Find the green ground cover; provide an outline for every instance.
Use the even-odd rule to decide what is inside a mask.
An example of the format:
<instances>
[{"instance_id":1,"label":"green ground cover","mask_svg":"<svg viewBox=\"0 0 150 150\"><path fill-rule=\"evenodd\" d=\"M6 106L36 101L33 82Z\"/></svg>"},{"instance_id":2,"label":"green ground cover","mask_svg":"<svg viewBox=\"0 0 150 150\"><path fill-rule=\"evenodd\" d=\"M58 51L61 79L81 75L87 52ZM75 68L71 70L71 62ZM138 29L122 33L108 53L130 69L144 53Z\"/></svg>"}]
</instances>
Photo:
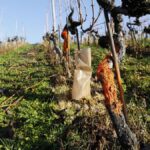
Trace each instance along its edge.
<instances>
[{"instance_id":1,"label":"green ground cover","mask_svg":"<svg viewBox=\"0 0 150 150\"><path fill-rule=\"evenodd\" d=\"M0 56L0 126L0 149L15 150L43 150L50 149L55 150L60 149L77 150L92 149L99 145L103 148L108 149L120 149L120 146L108 115L104 105L104 99L102 93L94 92L101 89L100 83L91 82L92 90L92 99L84 99L80 101L75 101L71 100L72 79L67 79L64 74L64 69L61 64L52 65L46 50L40 45L27 45L15 50ZM123 79L123 84L125 92L125 98L127 102L129 121L130 126L137 136L140 142L149 143L150 141L150 103L149 99L150 95L150 56L145 57L135 58L132 56L126 56L121 66L121 72ZM93 46L92 48L92 60L93 76L95 76L96 69L99 62L104 58L107 51ZM72 46L71 54L76 47Z\"/></svg>"}]
</instances>

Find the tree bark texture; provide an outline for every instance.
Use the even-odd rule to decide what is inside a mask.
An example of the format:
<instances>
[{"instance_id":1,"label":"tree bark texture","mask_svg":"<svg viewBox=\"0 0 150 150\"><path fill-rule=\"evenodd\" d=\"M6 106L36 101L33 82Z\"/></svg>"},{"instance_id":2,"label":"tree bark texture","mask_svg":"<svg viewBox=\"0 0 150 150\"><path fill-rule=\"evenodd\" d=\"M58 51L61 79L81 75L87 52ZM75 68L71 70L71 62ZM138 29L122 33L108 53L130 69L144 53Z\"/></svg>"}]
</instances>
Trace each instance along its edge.
<instances>
[{"instance_id":1,"label":"tree bark texture","mask_svg":"<svg viewBox=\"0 0 150 150\"><path fill-rule=\"evenodd\" d=\"M113 107L111 106L107 106L107 109L109 113L110 117L116 132L119 140L120 142L120 143L124 149L137 150L138 148L138 142L136 136L130 129L125 120L123 113L122 113L118 115L115 113L114 112Z\"/></svg>"}]
</instances>

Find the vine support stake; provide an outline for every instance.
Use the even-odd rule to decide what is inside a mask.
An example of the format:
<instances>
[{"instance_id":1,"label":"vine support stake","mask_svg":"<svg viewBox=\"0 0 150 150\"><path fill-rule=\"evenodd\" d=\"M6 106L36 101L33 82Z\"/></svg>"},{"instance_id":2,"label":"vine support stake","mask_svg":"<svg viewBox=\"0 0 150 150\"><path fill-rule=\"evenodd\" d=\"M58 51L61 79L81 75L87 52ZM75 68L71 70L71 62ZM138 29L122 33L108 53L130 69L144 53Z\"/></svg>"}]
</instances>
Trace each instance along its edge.
<instances>
[{"instance_id":1,"label":"vine support stake","mask_svg":"<svg viewBox=\"0 0 150 150\"><path fill-rule=\"evenodd\" d=\"M80 45L79 36L78 29L76 29L76 35L77 41L78 51L80 51Z\"/></svg>"},{"instance_id":2,"label":"vine support stake","mask_svg":"<svg viewBox=\"0 0 150 150\"><path fill-rule=\"evenodd\" d=\"M55 33L56 27L56 19L55 6L55 0L51 0L52 6L52 10L53 22L53 30Z\"/></svg>"}]
</instances>

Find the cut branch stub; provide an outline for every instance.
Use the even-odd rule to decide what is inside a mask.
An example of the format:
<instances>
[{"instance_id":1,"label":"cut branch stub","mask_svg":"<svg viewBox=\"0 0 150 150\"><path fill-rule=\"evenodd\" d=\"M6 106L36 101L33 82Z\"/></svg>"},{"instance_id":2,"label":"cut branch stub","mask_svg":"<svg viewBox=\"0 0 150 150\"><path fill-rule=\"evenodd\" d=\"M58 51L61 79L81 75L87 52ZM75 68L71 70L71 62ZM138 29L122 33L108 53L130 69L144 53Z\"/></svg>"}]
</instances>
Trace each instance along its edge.
<instances>
[{"instance_id":1,"label":"cut branch stub","mask_svg":"<svg viewBox=\"0 0 150 150\"><path fill-rule=\"evenodd\" d=\"M74 13L74 9L72 8L71 7L71 12L68 17L68 19L67 26L69 30L71 33L71 34L75 35L73 34L76 34L77 27L81 25L81 21L74 21L72 17Z\"/></svg>"}]
</instances>

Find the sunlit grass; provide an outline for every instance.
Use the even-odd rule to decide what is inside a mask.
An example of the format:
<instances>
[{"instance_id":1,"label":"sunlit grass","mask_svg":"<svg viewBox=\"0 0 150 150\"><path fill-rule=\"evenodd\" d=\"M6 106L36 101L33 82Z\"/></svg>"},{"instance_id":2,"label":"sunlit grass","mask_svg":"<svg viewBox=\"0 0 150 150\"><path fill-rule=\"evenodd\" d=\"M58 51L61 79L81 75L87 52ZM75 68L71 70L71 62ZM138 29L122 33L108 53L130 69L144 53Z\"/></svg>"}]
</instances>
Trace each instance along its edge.
<instances>
[{"instance_id":1,"label":"sunlit grass","mask_svg":"<svg viewBox=\"0 0 150 150\"><path fill-rule=\"evenodd\" d=\"M104 103L102 95L94 95L92 99L87 99L79 101L74 101L70 98L72 86L69 79L65 78L65 81L60 81L63 75L63 68L61 64L54 65L50 64L50 60L47 61L45 50L38 45L36 46L29 45L9 52L0 56L0 81L1 89L7 89L8 93L0 95L0 128L4 131L5 127L11 126L10 129L14 132L12 141L7 138L3 138L0 143L0 148L5 148L13 146L17 149L25 150L30 149L38 149L42 150L49 149L53 150L62 148L76 150L80 149L82 150L87 149L88 146L96 142L96 136L102 135L101 144L104 148L120 149L119 143L113 130L112 125L104 105ZM149 135L149 131L150 129L148 125L150 121L149 117L150 111L150 105L148 99L149 95L150 77L149 79L150 70L149 57L136 58L127 55L121 66L121 74L124 82L125 98L127 102L130 125L140 141L150 142ZM92 45L91 49L92 51L92 63L93 75L95 75L98 64L105 56L109 52L105 50ZM11 101L16 100L23 96L23 98L15 105L9 108L8 113L4 113L5 107L9 106ZM76 46L73 44L71 52L72 56ZM98 87L100 83L96 85L93 82L92 88ZM6 103L1 104L6 99ZM83 48L88 46L81 45ZM14 93L15 95L11 98Z\"/></svg>"}]
</instances>

